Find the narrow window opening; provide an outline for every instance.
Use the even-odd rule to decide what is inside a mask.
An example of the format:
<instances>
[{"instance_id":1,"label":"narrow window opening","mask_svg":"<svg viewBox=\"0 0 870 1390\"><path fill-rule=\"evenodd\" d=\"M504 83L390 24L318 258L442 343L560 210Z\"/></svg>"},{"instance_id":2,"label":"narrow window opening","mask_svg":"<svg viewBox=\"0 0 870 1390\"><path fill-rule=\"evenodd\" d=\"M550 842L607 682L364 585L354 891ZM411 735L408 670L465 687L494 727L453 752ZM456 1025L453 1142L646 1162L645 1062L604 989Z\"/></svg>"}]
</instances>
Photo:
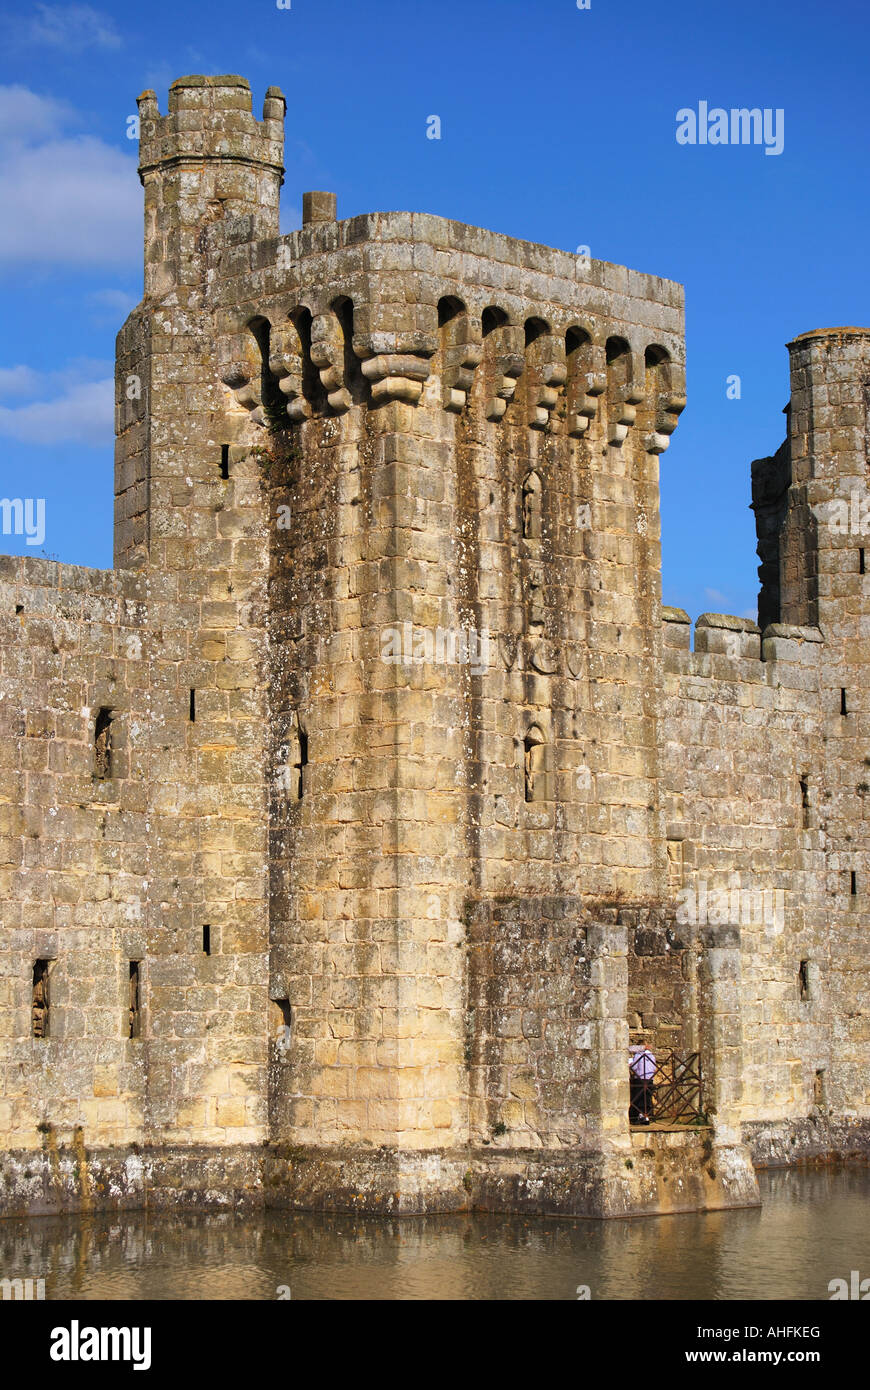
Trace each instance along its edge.
<instances>
[{"instance_id":1,"label":"narrow window opening","mask_svg":"<svg viewBox=\"0 0 870 1390\"><path fill-rule=\"evenodd\" d=\"M841 688L841 706L840 708L841 716L847 716L847 697L845 688Z\"/></svg>"},{"instance_id":2,"label":"narrow window opening","mask_svg":"<svg viewBox=\"0 0 870 1390\"><path fill-rule=\"evenodd\" d=\"M817 1069L814 1076L813 1091L813 1101L816 1106L823 1106L826 1100L825 1073L825 1069Z\"/></svg>"},{"instance_id":3,"label":"narrow window opening","mask_svg":"<svg viewBox=\"0 0 870 1390\"><path fill-rule=\"evenodd\" d=\"M850 871L850 893L853 897L857 895L857 874L855 870Z\"/></svg>"},{"instance_id":4,"label":"narrow window opening","mask_svg":"<svg viewBox=\"0 0 870 1390\"><path fill-rule=\"evenodd\" d=\"M31 1029L33 1037L43 1039L49 1037L49 960L41 959L35 962L33 969L32 982Z\"/></svg>"},{"instance_id":5,"label":"narrow window opening","mask_svg":"<svg viewBox=\"0 0 870 1390\"><path fill-rule=\"evenodd\" d=\"M803 828L809 828L809 814L810 810L809 787L809 783L807 775L800 778L801 801L802 810Z\"/></svg>"},{"instance_id":6,"label":"narrow window opening","mask_svg":"<svg viewBox=\"0 0 870 1390\"><path fill-rule=\"evenodd\" d=\"M224 443L221 447L221 458L220 467L222 480L229 480L229 452L230 446Z\"/></svg>"},{"instance_id":7,"label":"narrow window opening","mask_svg":"<svg viewBox=\"0 0 870 1390\"><path fill-rule=\"evenodd\" d=\"M865 548L861 547L859 550L859 572L862 576L866 573Z\"/></svg>"},{"instance_id":8,"label":"narrow window opening","mask_svg":"<svg viewBox=\"0 0 870 1390\"><path fill-rule=\"evenodd\" d=\"M806 1003L810 998L810 984L809 961L805 959L800 962L799 971L799 978L800 1000Z\"/></svg>"},{"instance_id":9,"label":"narrow window opening","mask_svg":"<svg viewBox=\"0 0 870 1390\"><path fill-rule=\"evenodd\" d=\"M24 606L21 604L15 604L15 612L16 616L22 615L24 611Z\"/></svg>"},{"instance_id":10,"label":"narrow window opening","mask_svg":"<svg viewBox=\"0 0 870 1390\"><path fill-rule=\"evenodd\" d=\"M113 713L110 708L104 707L97 712L95 724L95 743L94 776L96 780L108 780L111 776L112 751L113 737Z\"/></svg>"},{"instance_id":11,"label":"narrow window opening","mask_svg":"<svg viewBox=\"0 0 870 1390\"><path fill-rule=\"evenodd\" d=\"M190 688L189 713L189 722L195 722L196 718L196 692L194 688Z\"/></svg>"},{"instance_id":12,"label":"narrow window opening","mask_svg":"<svg viewBox=\"0 0 870 1390\"><path fill-rule=\"evenodd\" d=\"M667 842L667 865L669 890L678 891L683 885L683 862L684 846L682 840L669 840Z\"/></svg>"},{"instance_id":13,"label":"narrow window opening","mask_svg":"<svg viewBox=\"0 0 870 1390\"><path fill-rule=\"evenodd\" d=\"M303 798L304 788L304 770L308 763L308 735L300 726L298 733L297 753L298 761L295 765L297 774L296 781L296 793L298 801Z\"/></svg>"},{"instance_id":14,"label":"narrow window opening","mask_svg":"<svg viewBox=\"0 0 870 1390\"><path fill-rule=\"evenodd\" d=\"M272 1000L273 1029L275 1042L278 1052L284 1054L288 1053L292 1039L292 1010L289 1000L285 998Z\"/></svg>"},{"instance_id":15,"label":"narrow window opening","mask_svg":"<svg viewBox=\"0 0 870 1390\"><path fill-rule=\"evenodd\" d=\"M129 961L128 1035L131 1040L139 1037L141 1020L140 1009L140 961Z\"/></svg>"},{"instance_id":16,"label":"narrow window opening","mask_svg":"<svg viewBox=\"0 0 870 1390\"><path fill-rule=\"evenodd\" d=\"M210 956L211 952L211 929L209 924L204 924L202 930L202 948L203 952L206 956Z\"/></svg>"},{"instance_id":17,"label":"narrow window opening","mask_svg":"<svg viewBox=\"0 0 870 1390\"><path fill-rule=\"evenodd\" d=\"M534 471L528 474L522 485L522 534L524 539L540 540L542 535L542 486L540 476Z\"/></svg>"},{"instance_id":18,"label":"narrow window opening","mask_svg":"<svg viewBox=\"0 0 870 1390\"><path fill-rule=\"evenodd\" d=\"M525 801L529 803L544 800L544 735L537 726L533 726L526 735L524 741L524 789Z\"/></svg>"}]
</instances>

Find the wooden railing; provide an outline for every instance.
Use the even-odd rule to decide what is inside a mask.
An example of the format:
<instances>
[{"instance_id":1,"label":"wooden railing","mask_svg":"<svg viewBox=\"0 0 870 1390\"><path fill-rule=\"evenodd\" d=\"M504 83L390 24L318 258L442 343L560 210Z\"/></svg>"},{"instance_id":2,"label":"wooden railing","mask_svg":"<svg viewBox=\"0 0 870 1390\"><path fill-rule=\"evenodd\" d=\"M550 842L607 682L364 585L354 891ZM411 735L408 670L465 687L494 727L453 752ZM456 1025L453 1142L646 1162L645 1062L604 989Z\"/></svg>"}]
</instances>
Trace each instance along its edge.
<instances>
[{"instance_id":1,"label":"wooden railing","mask_svg":"<svg viewBox=\"0 0 870 1390\"><path fill-rule=\"evenodd\" d=\"M657 1062L653 1083L652 1121L688 1124L696 1124L704 1121L703 1096L703 1082L700 1053L694 1052L682 1057L672 1052Z\"/></svg>"},{"instance_id":2,"label":"wooden railing","mask_svg":"<svg viewBox=\"0 0 870 1390\"><path fill-rule=\"evenodd\" d=\"M663 1055L657 1062L652 1079L650 1118L653 1122L694 1125L706 1122L703 1099L703 1081L700 1053L694 1052L682 1057L672 1052Z\"/></svg>"}]
</instances>

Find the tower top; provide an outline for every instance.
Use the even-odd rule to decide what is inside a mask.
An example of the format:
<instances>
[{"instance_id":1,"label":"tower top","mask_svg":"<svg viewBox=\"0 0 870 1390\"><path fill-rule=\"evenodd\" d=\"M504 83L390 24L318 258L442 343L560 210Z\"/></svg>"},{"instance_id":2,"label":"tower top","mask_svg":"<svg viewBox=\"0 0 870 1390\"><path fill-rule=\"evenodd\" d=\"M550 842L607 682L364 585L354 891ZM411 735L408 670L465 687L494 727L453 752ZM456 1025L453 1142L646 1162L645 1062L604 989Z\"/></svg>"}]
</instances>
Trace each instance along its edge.
<instances>
[{"instance_id":1,"label":"tower top","mask_svg":"<svg viewBox=\"0 0 870 1390\"><path fill-rule=\"evenodd\" d=\"M161 115L155 92L149 89L140 94L137 102L140 116L140 179L145 183L146 175L155 168L181 162L220 159L264 167L283 179L283 126L286 103L280 88L272 86L267 89L263 109L263 119L258 121L253 115L251 89L246 79L235 75L208 76L192 75L174 80L169 90L168 115Z\"/></svg>"},{"instance_id":2,"label":"tower top","mask_svg":"<svg viewBox=\"0 0 870 1390\"><path fill-rule=\"evenodd\" d=\"M279 87L267 88L261 121L253 115L251 90L246 79L233 75L213 76L191 75L174 80L169 91L168 114L161 115L155 93L148 89L139 96L140 136L139 175L145 190L145 293L155 297L182 287L189 289L204 284L203 242L207 225L223 218L249 217L249 237L255 240L277 235L279 227L279 201L282 182L285 101Z\"/></svg>"},{"instance_id":3,"label":"tower top","mask_svg":"<svg viewBox=\"0 0 870 1390\"><path fill-rule=\"evenodd\" d=\"M838 326L811 330L799 334L786 345L790 348L798 344L802 344L815 339L832 339L858 337L870 337L870 328L857 326Z\"/></svg>"}]
</instances>

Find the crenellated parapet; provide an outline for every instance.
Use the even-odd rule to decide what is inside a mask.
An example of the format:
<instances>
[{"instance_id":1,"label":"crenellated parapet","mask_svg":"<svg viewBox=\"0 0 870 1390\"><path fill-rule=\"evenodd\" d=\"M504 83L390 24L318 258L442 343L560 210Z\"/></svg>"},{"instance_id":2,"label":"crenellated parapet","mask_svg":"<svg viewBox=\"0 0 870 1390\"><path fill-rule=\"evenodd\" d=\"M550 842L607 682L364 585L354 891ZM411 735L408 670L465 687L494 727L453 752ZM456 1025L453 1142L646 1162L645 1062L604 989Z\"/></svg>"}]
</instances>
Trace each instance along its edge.
<instances>
[{"instance_id":1,"label":"crenellated parapet","mask_svg":"<svg viewBox=\"0 0 870 1390\"><path fill-rule=\"evenodd\" d=\"M807 700L817 713L821 708L821 674L826 655L824 636L818 627L769 623L763 630L752 620L732 615L706 613L699 616L694 625L694 646L692 642L692 622L683 609L664 607L662 611L664 667L669 679L686 678L690 681L705 681L734 688L760 686L791 693L793 707Z\"/></svg>"},{"instance_id":2,"label":"crenellated parapet","mask_svg":"<svg viewBox=\"0 0 870 1390\"><path fill-rule=\"evenodd\" d=\"M253 117L250 84L239 76L192 76L177 79L170 87L168 113L161 115L155 93L148 89L138 97L140 129L139 173L145 192L145 289L148 296L159 296L178 286L193 286L202 279L203 237L208 226L221 218L249 217L251 237L267 237L278 232L279 198L282 181L285 100L277 86L267 89L261 121Z\"/></svg>"}]
</instances>

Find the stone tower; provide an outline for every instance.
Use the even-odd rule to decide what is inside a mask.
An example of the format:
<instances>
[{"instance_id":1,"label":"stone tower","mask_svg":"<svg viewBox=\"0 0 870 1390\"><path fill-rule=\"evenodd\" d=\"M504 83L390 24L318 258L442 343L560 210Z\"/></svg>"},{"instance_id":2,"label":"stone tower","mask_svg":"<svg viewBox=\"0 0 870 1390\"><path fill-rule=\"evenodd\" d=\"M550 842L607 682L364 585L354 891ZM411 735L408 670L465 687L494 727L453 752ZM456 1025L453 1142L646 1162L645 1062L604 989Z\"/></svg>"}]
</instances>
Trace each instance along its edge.
<instances>
[{"instance_id":1,"label":"stone tower","mask_svg":"<svg viewBox=\"0 0 870 1390\"><path fill-rule=\"evenodd\" d=\"M306 1205L323 1201L399 1211L465 1205L476 1153L481 1201L505 1202L505 1189L543 1184L547 1203L625 1211L652 1199L627 1179L628 938L663 910L668 885L657 723L662 688L658 465L684 404L682 296L677 285L433 218L392 212L337 222L334 196L306 194L302 230L250 254L231 221L211 228L206 261L218 377L226 389L224 425L232 459L259 458L269 539L270 996L274 1007L269 1099L276 1183ZM564 1179L528 1156L570 1151L570 1198L555 1195ZM288 1186L280 1153L306 1153Z\"/></svg>"},{"instance_id":2,"label":"stone tower","mask_svg":"<svg viewBox=\"0 0 870 1390\"><path fill-rule=\"evenodd\" d=\"M173 84L165 117L151 92L140 97L146 293L117 336L116 570L103 574L31 558L0 561L0 1040L0 1176L10 1212L94 1204L254 1203L400 1213L469 1207L610 1215L744 1204L758 1200L752 1163L866 1148L870 1107L865 1077L862 829L864 550L817 525L818 510L865 468L866 332L840 329L795 341L789 442L753 471L762 564L761 622L705 613L692 638L687 613L662 608L658 465L684 406L683 290L676 283L427 215L388 211L338 221L334 194L305 193L301 229L279 236L284 100L270 87L259 122L240 77L187 77ZM629 1128L628 1042L649 1042L659 1056L701 1057L705 1122L657 1133ZM708 879L744 889L716 917L680 915L687 895L706 904Z\"/></svg>"},{"instance_id":3,"label":"stone tower","mask_svg":"<svg viewBox=\"0 0 870 1390\"><path fill-rule=\"evenodd\" d=\"M817 742L808 739L798 754L798 771L807 804L806 820L814 834L812 848L818 854L816 882L824 891L805 891L806 910L816 928L814 959L825 961L822 973L828 996L852 1023L833 1032L823 1060L826 1098L835 1114L852 1110L867 1084L862 1080L867 981L870 970L866 902L870 861L867 851L867 799L870 788L867 730L870 696L867 637L870 632L870 496L866 487L870 460L870 329L842 326L803 333L789 343L791 389L786 440L775 456L752 463L753 499L759 538L762 624L809 625L824 639L824 659L819 666Z\"/></svg>"},{"instance_id":4,"label":"stone tower","mask_svg":"<svg viewBox=\"0 0 870 1390\"><path fill-rule=\"evenodd\" d=\"M154 91L145 91L138 99L140 126L140 176L144 189L145 219L145 294L156 300L177 289L179 304L188 307L202 304L204 235L208 224L223 218L250 218L248 239L257 241L279 234L279 192L283 181L284 97L276 87L267 89L262 122L254 119L249 85L245 79L233 76L208 77L192 76L176 80L170 89L168 115L160 116Z\"/></svg>"}]
</instances>

